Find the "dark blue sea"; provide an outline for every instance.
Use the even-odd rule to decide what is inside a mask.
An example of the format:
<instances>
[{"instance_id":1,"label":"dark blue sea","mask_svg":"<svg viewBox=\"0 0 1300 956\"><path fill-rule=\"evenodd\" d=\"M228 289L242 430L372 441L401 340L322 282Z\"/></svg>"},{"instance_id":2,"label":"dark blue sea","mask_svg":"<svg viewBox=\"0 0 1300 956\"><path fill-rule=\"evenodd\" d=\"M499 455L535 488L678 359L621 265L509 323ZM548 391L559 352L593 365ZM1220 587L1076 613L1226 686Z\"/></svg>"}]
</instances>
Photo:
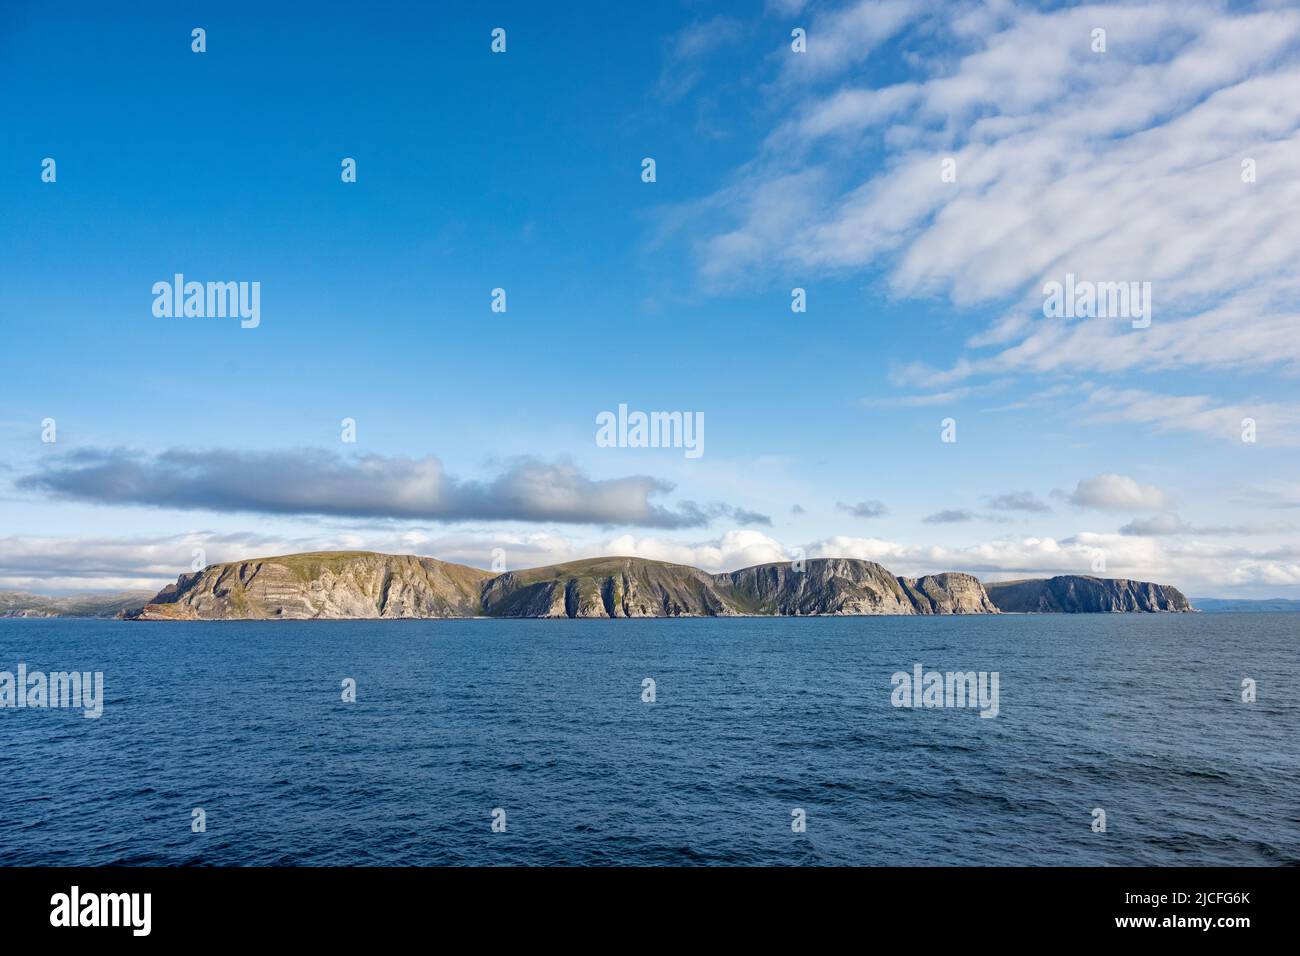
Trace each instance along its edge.
<instances>
[{"instance_id":1,"label":"dark blue sea","mask_svg":"<svg viewBox=\"0 0 1300 956\"><path fill-rule=\"evenodd\" d=\"M80 710L0 709L0 864L423 865L458 864L1062 865L1066 864L1300 864L1300 614L1131 615L596 621L303 622L150 624L81 620L0 620L0 671L103 671L103 717L86 720ZM972 708L905 709L891 705L891 675L920 663L928 670L999 672L999 713L989 720ZM1257 701L1242 702L1242 678L1257 681ZM192 833L193 809L204 810L207 832ZM345 678L356 680L356 703L341 700ZM1093 808L1105 810L1106 832L1093 832ZM641 700L646 677L655 680L655 702ZM505 832L492 832L496 808L505 811ZM794 810L804 811L806 831L793 831Z\"/></svg>"}]
</instances>

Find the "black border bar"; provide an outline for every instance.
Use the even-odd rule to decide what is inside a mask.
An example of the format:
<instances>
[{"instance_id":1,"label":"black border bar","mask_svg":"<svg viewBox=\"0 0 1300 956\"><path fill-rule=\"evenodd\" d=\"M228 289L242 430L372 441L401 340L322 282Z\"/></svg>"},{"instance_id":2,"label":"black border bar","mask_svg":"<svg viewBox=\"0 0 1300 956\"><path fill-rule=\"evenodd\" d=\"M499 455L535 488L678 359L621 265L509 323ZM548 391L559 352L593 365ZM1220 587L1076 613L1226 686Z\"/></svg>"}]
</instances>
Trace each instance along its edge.
<instances>
[{"instance_id":1,"label":"black border bar","mask_svg":"<svg viewBox=\"0 0 1300 956\"><path fill-rule=\"evenodd\" d=\"M1293 868L761 868L461 868L19 868L0 868L0 921L6 941L35 937L86 942L114 939L127 943L249 941L324 942L397 940L428 932L450 943L449 932L480 934L485 942L503 933L532 932L536 938L593 939L659 947L681 936L664 937L665 920L698 923L701 935L735 939L777 931L841 929L863 939L895 938L947 947L1052 934L1069 939L1131 936L1138 940L1206 940L1229 945L1263 929L1274 933L1295 928L1300 870ZM83 901L87 894L150 893L149 936L137 938L130 927L55 927L50 924L56 894L68 894L75 885ZM1148 925L1119 925L1133 919L1155 921Z\"/></svg>"}]
</instances>

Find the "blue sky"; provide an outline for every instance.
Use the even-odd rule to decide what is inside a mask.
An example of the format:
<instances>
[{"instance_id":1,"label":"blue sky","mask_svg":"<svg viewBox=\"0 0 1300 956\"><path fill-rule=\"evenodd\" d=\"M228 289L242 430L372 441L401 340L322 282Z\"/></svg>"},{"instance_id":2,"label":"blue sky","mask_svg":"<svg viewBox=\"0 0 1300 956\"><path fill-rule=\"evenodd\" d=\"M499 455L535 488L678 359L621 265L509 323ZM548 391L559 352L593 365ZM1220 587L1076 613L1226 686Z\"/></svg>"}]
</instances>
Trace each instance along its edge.
<instances>
[{"instance_id":1,"label":"blue sky","mask_svg":"<svg viewBox=\"0 0 1300 956\"><path fill-rule=\"evenodd\" d=\"M89 4L1 11L0 314L0 586L48 590L153 586L189 568L196 547L211 561L334 546L410 551L487 567L499 546L511 567L619 552L724 569L805 554L872 558L903 574L965 569L988 579L1090 571L1173 583L1195 595L1300 596L1296 280L1293 251L1300 246L1300 14L1279 4L1015 5L790 1L782 3L579 5L559 16L530 3L448 9L410 5L137 4L124 13ZM1042 284L1069 272L1098 281L1151 281L1154 307L1149 329L1120 318L1046 319ZM192 280L260 282L259 327L224 318L155 317L151 287L179 272ZM595 416L619 406L703 414L705 450L597 447ZM807 312L791 312L791 288L807 289ZM356 419L357 443L340 442L342 418ZM342 158L356 158L357 182L340 181ZM791 50L792 29L807 30L807 53ZM206 52L191 52L192 28L206 29ZM489 50L495 27L507 31L506 53ZM941 442L942 419L956 419L957 441ZM656 159L656 182L641 181L642 158ZM489 309L495 287L507 291L506 313ZM1257 421L1257 441L1241 441L1243 417ZM56 159L56 182L41 181L43 158ZM41 442L45 418L55 419L57 442ZM943 159L955 159L956 182L940 178Z\"/></svg>"}]
</instances>

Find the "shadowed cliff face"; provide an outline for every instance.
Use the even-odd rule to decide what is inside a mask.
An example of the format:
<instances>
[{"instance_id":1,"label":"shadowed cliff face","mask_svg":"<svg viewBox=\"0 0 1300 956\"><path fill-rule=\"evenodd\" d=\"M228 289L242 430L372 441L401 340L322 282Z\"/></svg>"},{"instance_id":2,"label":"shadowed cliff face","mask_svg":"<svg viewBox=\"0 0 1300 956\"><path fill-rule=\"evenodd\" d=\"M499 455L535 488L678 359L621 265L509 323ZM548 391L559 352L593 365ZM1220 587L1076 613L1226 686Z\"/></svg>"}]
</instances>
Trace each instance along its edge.
<instances>
[{"instance_id":1,"label":"shadowed cliff face","mask_svg":"<svg viewBox=\"0 0 1300 956\"><path fill-rule=\"evenodd\" d=\"M914 614L918 610L898 579L877 563L848 559L806 560L803 571L796 571L791 563L769 564L741 570L724 577L747 605L748 613L787 615Z\"/></svg>"},{"instance_id":2,"label":"shadowed cliff face","mask_svg":"<svg viewBox=\"0 0 1300 956\"><path fill-rule=\"evenodd\" d=\"M603 558L503 574L489 581L483 592L483 613L493 616L516 617L639 617L724 616L738 613L726 582L695 568L632 558Z\"/></svg>"},{"instance_id":3,"label":"shadowed cliff face","mask_svg":"<svg viewBox=\"0 0 1300 956\"><path fill-rule=\"evenodd\" d=\"M787 615L841 615L997 613L978 580L966 574L943 574L914 579L897 577L877 563L850 559L816 559L805 562L804 571L796 572L790 563L763 565L719 576L730 583L734 600L747 613Z\"/></svg>"},{"instance_id":4,"label":"shadowed cliff face","mask_svg":"<svg viewBox=\"0 0 1300 956\"><path fill-rule=\"evenodd\" d=\"M1171 586L1123 579L1106 579L1087 576L1066 575L1051 578L992 583L985 586L989 596L1001 611L1031 613L1160 612L1184 612L1193 610L1189 601L1178 589Z\"/></svg>"},{"instance_id":5,"label":"shadowed cliff face","mask_svg":"<svg viewBox=\"0 0 1300 956\"><path fill-rule=\"evenodd\" d=\"M754 615L892 615L985 614L1008 610L1187 610L1187 602L1176 589L1138 582L1069 577L995 585L1002 598L996 602L976 578L962 573L933 574L916 579L897 577L877 563L850 559L812 559L798 571L791 563L766 564L716 576L691 567L633 558L602 558L494 575L475 569L428 558L358 552L328 552L284 556L210 566L201 572L183 575L132 618L151 620L429 618L476 616L546 618L611 618Z\"/></svg>"}]
</instances>

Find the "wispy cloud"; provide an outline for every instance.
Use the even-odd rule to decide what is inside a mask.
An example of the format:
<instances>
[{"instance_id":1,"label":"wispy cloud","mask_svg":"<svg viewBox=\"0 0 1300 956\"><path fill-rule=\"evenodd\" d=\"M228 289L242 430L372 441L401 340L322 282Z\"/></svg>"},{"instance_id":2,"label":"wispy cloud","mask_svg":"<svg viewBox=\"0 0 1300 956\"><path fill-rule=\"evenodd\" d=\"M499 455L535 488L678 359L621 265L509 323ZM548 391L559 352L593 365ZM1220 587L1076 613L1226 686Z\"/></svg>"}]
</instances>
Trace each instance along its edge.
<instances>
[{"instance_id":1,"label":"wispy cloud","mask_svg":"<svg viewBox=\"0 0 1300 956\"><path fill-rule=\"evenodd\" d=\"M1271 481L1246 487L1236 494L1234 500L1251 507L1278 510L1300 509L1300 482Z\"/></svg>"},{"instance_id":2,"label":"wispy cloud","mask_svg":"<svg viewBox=\"0 0 1300 956\"><path fill-rule=\"evenodd\" d=\"M920 0L855 0L845 6L820 10L806 26L808 39L806 53L782 58L782 79L789 83L805 83L832 77L864 61L883 43L893 37L934 5Z\"/></svg>"},{"instance_id":3,"label":"wispy cloud","mask_svg":"<svg viewBox=\"0 0 1300 956\"><path fill-rule=\"evenodd\" d=\"M1143 518L1134 519L1119 529L1119 534L1138 536L1153 536L1178 534L1189 530L1187 526L1176 513L1166 512Z\"/></svg>"},{"instance_id":4,"label":"wispy cloud","mask_svg":"<svg viewBox=\"0 0 1300 956\"><path fill-rule=\"evenodd\" d=\"M1119 533L1124 535L1141 536L1193 535L1204 537L1219 537L1290 534L1294 532L1294 525L1253 523L1230 525L1195 526L1187 524L1177 513L1165 512L1143 518L1136 518L1120 528Z\"/></svg>"},{"instance_id":5,"label":"wispy cloud","mask_svg":"<svg viewBox=\"0 0 1300 956\"><path fill-rule=\"evenodd\" d=\"M1098 388L1090 393L1081 409L1085 421L1093 423L1138 422L1152 425L1159 431L1194 433L1243 444L1242 437L1249 431L1255 443L1290 446L1300 443L1300 408L1293 404L1261 401L1246 403L1223 403L1205 395L1167 395L1139 389Z\"/></svg>"},{"instance_id":6,"label":"wispy cloud","mask_svg":"<svg viewBox=\"0 0 1300 956\"><path fill-rule=\"evenodd\" d=\"M859 402L865 407L924 407L955 404L959 403L970 397L1002 389L1010 383L1006 380L999 380L977 385L970 385L957 388L922 394L895 396L883 398L865 398Z\"/></svg>"},{"instance_id":7,"label":"wispy cloud","mask_svg":"<svg viewBox=\"0 0 1300 956\"><path fill-rule=\"evenodd\" d=\"M1300 366L1300 338L1294 334L1300 285L1293 262L1300 234L1300 11L1283 7L1234 8L1208 1L1093 5L1045 11L955 3L933 18L917 3L853 3L820 13L810 28L809 55L787 57L782 79L833 80L897 32L922 21L933 46L950 52L904 62L908 78L877 88L847 79L830 88L795 84L785 121L730 185L701 203L713 225L698 242L700 273L711 285L752 272L776 277L884 269L896 295L945 297L956 306L1000 309L1002 316L968 342L969 355L923 384L943 388L979 373ZM1099 280L1152 282L1156 316L1148 329L1109 319L1047 320L1042 315L1042 285L1069 272ZM882 151L883 162L855 179L843 156ZM1099 26L1110 34L1106 53L1092 52L1091 33ZM955 159L956 182L941 181L940 160ZM1255 163L1256 181L1242 181L1245 159Z\"/></svg>"},{"instance_id":8,"label":"wispy cloud","mask_svg":"<svg viewBox=\"0 0 1300 956\"><path fill-rule=\"evenodd\" d=\"M988 499L989 507L999 511L1017 511L1042 514L1051 512L1051 506L1037 497L1032 491L1016 491L993 496Z\"/></svg>"},{"instance_id":9,"label":"wispy cloud","mask_svg":"<svg viewBox=\"0 0 1300 956\"><path fill-rule=\"evenodd\" d=\"M923 523L938 524L949 524L969 522L975 520L977 516L972 512L967 510L946 509L932 514L922 519Z\"/></svg>"},{"instance_id":10,"label":"wispy cloud","mask_svg":"<svg viewBox=\"0 0 1300 956\"><path fill-rule=\"evenodd\" d=\"M658 87L661 97L670 102L685 96L704 76L703 60L714 52L743 38L746 32L745 23L734 17L720 14L709 19L693 23L674 34L667 40Z\"/></svg>"},{"instance_id":11,"label":"wispy cloud","mask_svg":"<svg viewBox=\"0 0 1300 956\"><path fill-rule=\"evenodd\" d=\"M882 502L874 500L868 500L852 504L837 501L836 508L841 511L860 518L874 518L884 516L887 512L887 508Z\"/></svg>"}]
</instances>

